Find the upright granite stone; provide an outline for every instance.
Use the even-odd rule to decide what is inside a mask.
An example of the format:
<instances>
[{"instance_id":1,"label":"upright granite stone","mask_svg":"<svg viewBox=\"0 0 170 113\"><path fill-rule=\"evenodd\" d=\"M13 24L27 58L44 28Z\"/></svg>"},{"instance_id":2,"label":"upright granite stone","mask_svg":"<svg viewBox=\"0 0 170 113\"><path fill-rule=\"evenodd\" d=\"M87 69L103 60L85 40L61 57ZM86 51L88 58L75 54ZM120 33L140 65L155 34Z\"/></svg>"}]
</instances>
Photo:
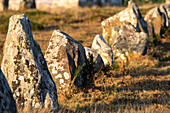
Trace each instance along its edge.
<instances>
[{"instance_id":1,"label":"upright granite stone","mask_svg":"<svg viewBox=\"0 0 170 113\"><path fill-rule=\"evenodd\" d=\"M48 67L57 86L63 92L67 91L70 87L70 85L73 79L76 77L75 84L75 86L80 87L83 85L85 71L86 61L87 58L86 57L84 47L79 43L75 40L65 33L59 30L55 30L53 33L49 43L49 45L45 54L45 58L47 62L48 66ZM76 73L79 67L83 67L82 68L77 76Z\"/></svg>"},{"instance_id":2,"label":"upright granite stone","mask_svg":"<svg viewBox=\"0 0 170 113\"><path fill-rule=\"evenodd\" d=\"M101 56L104 63L104 65L112 65L113 63L113 55L111 47L108 45L107 44L102 36L98 35L97 34L93 41L91 49L92 48L94 50Z\"/></svg>"},{"instance_id":3,"label":"upright granite stone","mask_svg":"<svg viewBox=\"0 0 170 113\"><path fill-rule=\"evenodd\" d=\"M156 7L152 9L147 12L144 19L149 23L151 23L153 27L154 31L155 34L159 34L161 30L161 26L162 27L166 26L168 20L166 20L165 14L161 12L159 8L157 7ZM152 28L147 28L150 29Z\"/></svg>"},{"instance_id":4,"label":"upright granite stone","mask_svg":"<svg viewBox=\"0 0 170 113\"><path fill-rule=\"evenodd\" d=\"M148 33L147 24L144 20L137 5L131 0L128 3L128 7L124 10L113 16L101 22L103 23L101 23L103 30L103 36L104 38L107 42L108 43L112 44L112 35L111 37L112 31L112 27L117 26L123 26L121 25L125 22L130 22L135 28L138 32L143 32Z\"/></svg>"},{"instance_id":5,"label":"upright granite stone","mask_svg":"<svg viewBox=\"0 0 170 113\"><path fill-rule=\"evenodd\" d=\"M95 51L88 47L84 47L87 59L91 60L91 58L93 58L94 65L94 69L96 72L101 71L101 70L104 66L104 63L100 55ZM91 56L92 54L92 57Z\"/></svg>"},{"instance_id":6,"label":"upright granite stone","mask_svg":"<svg viewBox=\"0 0 170 113\"><path fill-rule=\"evenodd\" d=\"M137 32L137 31L134 26L130 23L123 23L123 25L119 27L120 26L117 26L113 27L112 32L112 38L113 36L112 40L113 44L112 50L113 48L113 53L115 53L114 57L118 52L118 54L122 53L131 52L144 55L145 54L146 54L147 47L148 41L148 35L144 32Z\"/></svg>"},{"instance_id":7,"label":"upright granite stone","mask_svg":"<svg viewBox=\"0 0 170 113\"><path fill-rule=\"evenodd\" d=\"M26 9L35 8L35 0L9 0L9 5L8 9L11 10L16 10L14 11Z\"/></svg>"},{"instance_id":8,"label":"upright granite stone","mask_svg":"<svg viewBox=\"0 0 170 113\"><path fill-rule=\"evenodd\" d=\"M16 104L15 99L14 101L13 95L10 88L8 84L8 82L5 77L0 68L0 113L17 113Z\"/></svg>"},{"instance_id":9,"label":"upright granite stone","mask_svg":"<svg viewBox=\"0 0 170 113\"><path fill-rule=\"evenodd\" d=\"M27 109L32 108L38 108L45 102L47 91L52 101L53 110L57 111L58 109L58 99L57 92L55 84L47 67L47 65L42 53L39 45L33 38L31 24L29 18L28 18L23 14L21 15L15 15L10 18L9 27L3 51L2 70L8 81L13 93L13 95L16 100L17 105L21 108Z\"/></svg>"}]
</instances>

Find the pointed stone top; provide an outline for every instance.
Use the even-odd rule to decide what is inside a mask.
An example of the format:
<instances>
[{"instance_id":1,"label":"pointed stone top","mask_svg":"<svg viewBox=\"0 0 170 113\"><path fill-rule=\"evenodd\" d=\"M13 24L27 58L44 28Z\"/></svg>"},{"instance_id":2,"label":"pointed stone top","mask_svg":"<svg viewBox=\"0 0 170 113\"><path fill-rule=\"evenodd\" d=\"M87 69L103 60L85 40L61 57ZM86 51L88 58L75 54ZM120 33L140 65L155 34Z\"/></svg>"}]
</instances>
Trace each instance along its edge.
<instances>
[{"instance_id":1,"label":"pointed stone top","mask_svg":"<svg viewBox=\"0 0 170 113\"><path fill-rule=\"evenodd\" d=\"M18 14L20 15L15 15L10 17L9 22L8 35L12 35L6 38L11 38L9 39L5 39L8 40L13 40L16 44L23 43L19 40L23 39L21 40L28 40L32 41L33 39L32 30L31 23L28 17L25 16L25 14Z\"/></svg>"},{"instance_id":2,"label":"pointed stone top","mask_svg":"<svg viewBox=\"0 0 170 113\"><path fill-rule=\"evenodd\" d=\"M105 43L106 43L104 39L101 35L97 34L94 39L94 40L99 39L103 41Z\"/></svg>"}]
</instances>

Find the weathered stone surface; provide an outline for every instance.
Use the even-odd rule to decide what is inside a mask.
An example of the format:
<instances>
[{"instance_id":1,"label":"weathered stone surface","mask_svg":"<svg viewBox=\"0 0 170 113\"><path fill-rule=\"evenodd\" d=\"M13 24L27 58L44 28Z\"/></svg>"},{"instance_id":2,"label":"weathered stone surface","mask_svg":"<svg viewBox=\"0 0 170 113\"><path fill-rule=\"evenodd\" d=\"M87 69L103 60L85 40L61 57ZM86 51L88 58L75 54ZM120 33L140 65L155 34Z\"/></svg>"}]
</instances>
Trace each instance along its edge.
<instances>
[{"instance_id":1,"label":"weathered stone surface","mask_svg":"<svg viewBox=\"0 0 170 113\"><path fill-rule=\"evenodd\" d=\"M123 23L123 25L119 27L120 26L116 26L112 28L112 34L113 32L112 36L113 48L112 46L113 51L115 54L116 56L117 52L118 51L124 53L131 51L131 52L144 55L145 54L146 54L147 47L148 41L148 35L146 33L142 32L137 32L137 31L133 25L129 23Z\"/></svg>"},{"instance_id":2,"label":"weathered stone surface","mask_svg":"<svg viewBox=\"0 0 170 113\"><path fill-rule=\"evenodd\" d=\"M8 0L0 0L0 11L3 11L7 9L8 7Z\"/></svg>"},{"instance_id":3,"label":"weathered stone surface","mask_svg":"<svg viewBox=\"0 0 170 113\"><path fill-rule=\"evenodd\" d=\"M98 35L97 34L93 41L91 49L92 48L94 50L101 56L104 63L104 65L112 65L113 63L113 55L111 47L108 45L107 44L102 36Z\"/></svg>"},{"instance_id":4,"label":"weathered stone surface","mask_svg":"<svg viewBox=\"0 0 170 113\"><path fill-rule=\"evenodd\" d=\"M144 19L148 22L152 24L154 29L154 33L157 34L159 34L162 26L165 26L167 22L165 21L168 21L163 13L161 13L160 9L157 7L156 7L152 9L147 12Z\"/></svg>"},{"instance_id":5,"label":"weathered stone surface","mask_svg":"<svg viewBox=\"0 0 170 113\"><path fill-rule=\"evenodd\" d=\"M165 8L167 12L169 20L170 18L170 2L169 4L165 4L163 5Z\"/></svg>"},{"instance_id":6,"label":"weathered stone surface","mask_svg":"<svg viewBox=\"0 0 170 113\"><path fill-rule=\"evenodd\" d=\"M14 101L13 95L10 88L8 84L8 82L5 77L0 68L0 113L17 113L16 104L15 99Z\"/></svg>"},{"instance_id":7,"label":"weathered stone surface","mask_svg":"<svg viewBox=\"0 0 170 113\"><path fill-rule=\"evenodd\" d=\"M11 10L20 10L24 9L35 8L35 0L9 0L9 5L8 9Z\"/></svg>"},{"instance_id":8,"label":"weathered stone surface","mask_svg":"<svg viewBox=\"0 0 170 113\"><path fill-rule=\"evenodd\" d=\"M100 55L95 51L88 47L84 47L87 59L88 59L92 58L90 56L91 54L93 59L94 65L94 69L95 71L99 71L104 67L104 63Z\"/></svg>"},{"instance_id":9,"label":"weathered stone surface","mask_svg":"<svg viewBox=\"0 0 170 113\"><path fill-rule=\"evenodd\" d=\"M128 3L128 7L124 10L113 16L101 22L103 23L101 23L103 30L103 36L104 38L107 42L108 43L112 44L112 42L110 41L112 37L111 38L112 31L112 27L117 26L123 26L121 25L125 22L129 22L134 26L137 31L141 31L147 33L148 33L147 24L144 20L137 5L131 0Z\"/></svg>"},{"instance_id":10,"label":"weathered stone surface","mask_svg":"<svg viewBox=\"0 0 170 113\"><path fill-rule=\"evenodd\" d=\"M47 62L48 66L49 69L56 84L59 89L63 91L67 91L70 86L70 84L73 79L76 75L75 74L78 68L83 66L84 67L83 68L80 72L78 77L76 78L75 85L78 87L83 85L83 80L85 72L86 61L87 58L86 57L84 47L79 43L75 40L65 33L59 30L55 30L53 33L49 43L49 45L45 54L45 58Z\"/></svg>"},{"instance_id":11,"label":"weathered stone surface","mask_svg":"<svg viewBox=\"0 0 170 113\"><path fill-rule=\"evenodd\" d=\"M162 5L159 7L161 12L163 15L164 21L165 19L164 26L168 27L169 26L169 22L168 15L166 8L165 9L164 5Z\"/></svg>"},{"instance_id":12,"label":"weathered stone surface","mask_svg":"<svg viewBox=\"0 0 170 113\"><path fill-rule=\"evenodd\" d=\"M3 53L2 70L8 81L13 93L13 95L16 100L17 105L20 107L24 107L24 109L35 108L39 108L46 98L47 91L48 92L52 101L53 109L56 110L58 109L58 100L56 87L54 82L47 67L47 65L42 53L39 45L33 38L31 25L30 21L26 16L22 14L23 15L15 15L10 18L9 27L6 39L4 46Z\"/></svg>"}]
</instances>

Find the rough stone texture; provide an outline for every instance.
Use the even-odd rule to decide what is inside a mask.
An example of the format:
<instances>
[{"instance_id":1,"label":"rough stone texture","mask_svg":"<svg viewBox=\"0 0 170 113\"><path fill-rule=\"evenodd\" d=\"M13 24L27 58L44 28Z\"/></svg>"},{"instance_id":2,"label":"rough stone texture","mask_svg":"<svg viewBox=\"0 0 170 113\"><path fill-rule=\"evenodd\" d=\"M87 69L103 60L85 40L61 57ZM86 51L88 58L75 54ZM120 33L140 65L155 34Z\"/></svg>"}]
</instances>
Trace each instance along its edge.
<instances>
[{"instance_id":1,"label":"rough stone texture","mask_svg":"<svg viewBox=\"0 0 170 113\"><path fill-rule=\"evenodd\" d=\"M165 19L164 26L168 27L169 26L169 22L168 15L166 8L165 9L164 5L162 5L159 7L161 12L163 15L164 21Z\"/></svg>"},{"instance_id":2,"label":"rough stone texture","mask_svg":"<svg viewBox=\"0 0 170 113\"><path fill-rule=\"evenodd\" d=\"M9 0L9 5L8 9L11 10L20 10L32 8L35 8L35 0Z\"/></svg>"},{"instance_id":3,"label":"rough stone texture","mask_svg":"<svg viewBox=\"0 0 170 113\"><path fill-rule=\"evenodd\" d=\"M47 60L48 67L57 86L60 90L65 91L67 91L69 87L71 82L75 76L75 74L78 68L79 67L83 66L85 63L85 65L81 71L80 72L78 77L76 78L75 85L78 87L83 85L83 81L86 63L86 57L84 47L79 43L75 40L65 33L59 30L55 30L53 33L49 43L49 45L45 54L46 62Z\"/></svg>"},{"instance_id":4,"label":"rough stone texture","mask_svg":"<svg viewBox=\"0 0 170 113\"><path fill-rule=\"evenodd\" d=\"M104 39L108 42L107 43L113 44L112 43L110 40L113 38L111 37L112 31L112 27L117 26L123 26L121 25L125 22L129 22L134 26L137 31L141 31L147 33L148 33L147 24L144 20L139 10L137 5L131 0L128 3L128 7L124 10L113 16L101 22L103 23L101 23L103 30L103 35Z\"/></svg>"},{"instance_id":5,"label":"rough stone texture","mask_svg":"<svg viewBox=\"0 0 170 113\"><path fill-rule=\"evenodd\" d=\"M161 30L161 26L162 27L168 26L168 20L164 13L163 14L160 10L160 8L156 7L152 9L147 12L145 16L145 20L153 25L154 31L155 34L159 34Z\"/></svg>"},{"instance_id":6,"label":"rough stone texture","mask_svg":"<svg viewBox=\"0 0 170 113\"><path fill-rule=\"evenodd\" d=\"M170 18L170 2L169 4L165 4L163 5L165 8L167 12L169 20Z\"/></svg>"},{"instance_id":7,"label":"rough stone texture","mask_svg":"<svg viewBox=\"0 0 170 113\"><path fill-rule=\"evenodd\" d=\"M129 23L123 23L122 27L116 26L112 28L112 33L113 33L112 35L113 39L112 37L113 46L112 48L114 53L117 54L117 49L120 53L121 52L125 53L130 51L134 53L141 54L143 55L146 54L147 47L148 41L148 35L146 33L142 32L137 32L137 31L133 25Z\"/></svg>"},{"instance_id":8,"label":"rough stone texture","mask_svg":"<svg viewBox=\"0 0 170 113\"><path fill-rule=\"evenodd\" d=\"M0 11L3 11L7 9L8 7L8 0L0 0Z\"/></svg>"},{"instance_id":9,"label":"rough stone texture","mask_svg":"<svg viewBox=\"0 0 170 113\"><path fill-rule=\"evenodd\" d=\"M100 55L95 51L88 47L84 47L87 59L90 59L90 55L94 56L92 57L93 59L94 64L95 62L94 66L94 70L96 71L100 71L104 66L104 63Z\"/></svg>"},{"instance_id":10,"label":"rough stone texture","mask_svg":"<svg viewBox=\"0 0 170 113\"><path fill-rule=\"evenodd\" d=\"M30 21L26 16L22 14L23 15L15 15L10 18L9 27L6 39L4 46L3 53L2 70L8 81L13 93L13 95L16 100L16 102L19 107L23 107L24 109L35 108L39 108L46 98L47 91L48 92L52 101L53 108L54 110L58 110L58 99L56 87L54 82L53 81L42 53L39 45L33 38L31 25Z\"/></svg>"},{"instance_id":11,"label":"rough stone texture","mask_svg":"<svg viewBox=\"0 0 170 113\"><path fill-rule=\"evenodd\" d=\"M107 44L102 36L98 35L97 34L93 41L91 49L92 48L94 50L101 56L104 63L104 65L112 65L113 63L113 55L111 47L108 45Z\"/></svg>"},{"instance_id":12,"label":"rough stone texture","mask_svg":"<svg viewBox=\"0 0 170 113\"><path fill-rule=\"evenodd\" d=\"M17 113L16 104L15 99L14 101L13 95L10 88L8 84L8 82L5 77L0 68L0 113Z\"/></svg>"}]
</instances>

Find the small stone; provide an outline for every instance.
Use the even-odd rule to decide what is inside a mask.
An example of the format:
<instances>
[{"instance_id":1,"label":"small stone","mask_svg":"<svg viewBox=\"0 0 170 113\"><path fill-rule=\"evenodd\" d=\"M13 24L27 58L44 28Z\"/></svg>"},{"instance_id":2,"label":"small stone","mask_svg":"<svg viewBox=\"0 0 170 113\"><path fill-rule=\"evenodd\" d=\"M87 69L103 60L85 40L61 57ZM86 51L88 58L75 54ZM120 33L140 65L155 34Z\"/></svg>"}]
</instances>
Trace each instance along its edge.
<instances>
[{"instance_id":1,"label":"small stone","mask_svg":"<svg viewBox=\"0 0 170 113\"><path fill-rule=\"evenodd\" d=\"M91 48L97 52L101 57L104 63L104 65L112 65L113 63L113 55L111 47L108 45L107 44L102 36L98 35L96 35L93 41L92 46Z\"/></svg>"},{"instance_id":2,"label":"small stone","mask_svg":"<svg viewBox=\"0 0 170 113\"><path fill-rule=\"evenodd\" d=\"M162 27L166 26L168 20L166 20L166 18L164 14L160 11L160 8L156 7L152 9L147 12L144 19L146 20L144 21L148 21L147 22L152 24L153 28L152 27L148 27L148 29L154 29L154 34L160 34L161 28ZM150 30L148 31L153 31L151 30Z\"/></svg>"},{"instance_id":3,"label":"small stone","mask_svg":"<svg viewBox=\"0 0 170 113\"><path fill-rule=\"evenodd\" d=\"M91 54L92 56L93 59L92 59L94 63L94 70L98 72L99 71L104 67L104 63L100 55L95 51L88 47L84 47L85 49L86 56L89 61L91 60Z\"/></svg>"}]
</instances>

